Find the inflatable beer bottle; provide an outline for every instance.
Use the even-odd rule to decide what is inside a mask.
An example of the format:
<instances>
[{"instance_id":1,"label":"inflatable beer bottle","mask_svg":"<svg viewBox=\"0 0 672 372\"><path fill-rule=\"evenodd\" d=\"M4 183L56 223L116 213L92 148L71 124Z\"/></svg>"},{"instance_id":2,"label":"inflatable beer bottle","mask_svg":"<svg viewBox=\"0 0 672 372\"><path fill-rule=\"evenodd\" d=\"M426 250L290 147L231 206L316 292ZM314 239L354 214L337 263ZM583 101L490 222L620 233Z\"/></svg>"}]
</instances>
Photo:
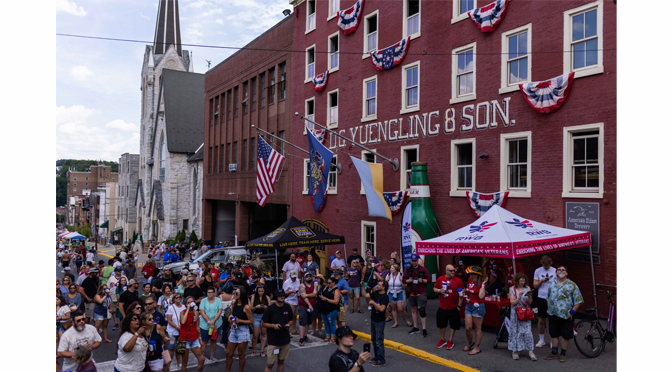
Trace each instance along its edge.
<instances>
[{"instance_id":1,"label":"inflatable beer bottle","mask_svg":"<svg viewBox=\"0 0 672 372\"><path fill-rule=\"evenodd\" d=\"M412 237L413 253L416 253L416 242L436 237L439 232L437 219L432 209L431 205L426 162L411 162L412 170L410 196L412 203L411 231ZM436 255L422 255L420 256L431 277L431 282L427 282L427 294L428 298L434 298L438 295L432 289L438 275L438 261Z\"/></svg>"}]
</instances>

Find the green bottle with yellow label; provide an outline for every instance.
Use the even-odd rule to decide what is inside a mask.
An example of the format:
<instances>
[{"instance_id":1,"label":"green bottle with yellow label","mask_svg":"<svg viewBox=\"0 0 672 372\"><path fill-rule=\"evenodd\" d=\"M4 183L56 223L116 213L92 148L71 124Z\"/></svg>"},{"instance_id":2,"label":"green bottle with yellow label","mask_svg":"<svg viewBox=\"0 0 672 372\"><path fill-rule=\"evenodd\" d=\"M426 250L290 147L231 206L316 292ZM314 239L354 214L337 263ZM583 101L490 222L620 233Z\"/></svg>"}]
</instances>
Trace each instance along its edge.
<instances>
[{"instance_id":1,"label":"green bottle with yellow label","mask_svg":"<svg viewBox=\"0 0 672 372\"><path fill-rule=\"evenodd\" d=\"M412 169L411 180L410 197L412 202L411 219L411 230L413 249L413 253L416 253L416 242L436 237L439 233L438 222L435 214L432 209L430 195L427 172L427 162L411 162ZM434 255L419 255L431 277L431 282L427 282L427 294L428 298L433 298L437 297L436 293L432 289L437 278L438 274L438 258Z\"/></svg>"}]
</instances>

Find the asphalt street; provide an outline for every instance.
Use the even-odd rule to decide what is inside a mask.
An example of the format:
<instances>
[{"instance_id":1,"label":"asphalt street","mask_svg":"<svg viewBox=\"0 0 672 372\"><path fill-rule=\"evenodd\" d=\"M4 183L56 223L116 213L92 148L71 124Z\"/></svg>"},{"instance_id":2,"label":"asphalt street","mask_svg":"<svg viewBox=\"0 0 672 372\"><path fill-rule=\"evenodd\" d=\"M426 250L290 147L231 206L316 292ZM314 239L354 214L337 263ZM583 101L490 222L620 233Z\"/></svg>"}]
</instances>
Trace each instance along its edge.
<instances>
[{"instance_id":1,"label":"asphalt street","mask_svg":"<svg viewBox=\"0 0 672 372\"><path fill-rule=\"evenodd\" d=\"M556 360L547 361L542 358L551 352L548 346L534 349L539 361L533 362L527 356L527 352L521 352L520 360L513 360L508 349L493 349L497 330L491 327L484 326L481 354L470 356L461 350L467 343L464 328L456 332L454 340L456 346L451 350L435 348L439 334L435 324L435 317L439 300L428 300L427 311L427 328L430 336L424 339L421 333L408 335L409 328L400 320L398 329L391 328L392 322L387 323L385 330L385 338L428 353L445 360L452 368L432 362L426 359L391 349L386 349L387 365L380 370L407 371L420 369L424 371L441 371L452 370L492 372L507 371L537 371L542 370L551 372L582 371L616 371L616 358L617 342L607 345L605 350L598 358L589 359L580 354L571 340L567 354L567 362L561 363ZM314 342L301 347L297 344L298 336L294 336L289 358L285 366L285 371L328 371L328 358L335 351L336 346L323 343L316 337L311 337ZM111 331L113 321L109 321L109 337L114 343L104 343L94 351L94 358L100 372L111 372L116 358L116 342L119 336L118 331ZM348 324L353 330L370 334L370 313L348 313ZM224 369L225 350L221 344L215 353L216 363L206 358L205 371L220 371ZM247 350L247 360L246 371L263 371L266 359L259 357L257 345L257 357L249 357L251 349ZM100 254L114 255L113 248L100 248L97 260L109 258ZM189 371L195 370L196 361L192 354L188 363ZM364 340L357 339L355 349L361 351ZM58 277L63 277L62 268L58 265L56 272ZM537 327L533 326L534 340L538 340ZM550 337L547 330L546 337L548 343ZM177 366L173 364L171 370L177 370ZM232 367L237 370L237 360ZM366 369L373 369L369 364Z\"/></svg>"}]
</instances>

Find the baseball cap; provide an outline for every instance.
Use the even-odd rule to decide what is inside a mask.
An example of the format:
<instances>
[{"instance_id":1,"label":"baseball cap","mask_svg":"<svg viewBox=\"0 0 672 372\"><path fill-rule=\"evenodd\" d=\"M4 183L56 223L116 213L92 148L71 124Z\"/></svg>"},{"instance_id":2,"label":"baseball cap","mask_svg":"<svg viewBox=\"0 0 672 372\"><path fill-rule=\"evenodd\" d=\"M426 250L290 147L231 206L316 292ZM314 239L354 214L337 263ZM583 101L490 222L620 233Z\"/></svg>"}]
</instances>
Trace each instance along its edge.
<instances>
[{"instance_id":1,"label":"baseball cap","mask_svg":"<svg viewBox=\"0 0 672 372\"><path fill-rule=\"evenodd\" d=\"M342 270L338 269L337 269L333 271L333 275L341 275L343 274Z\"/></svg>"},{"instance_id":2,"label":"baseball cap","mask_svg":"<svg viewBox=\"0 0 672 372\"><path fill-rule=\"evenodd\" d=\"M419 256L416 254L412 254L410 259L413 261L415 260L419 260Z\"/></svg>"},{"instance_id":3,"label":"baseball cap","mask_svg":"<svg viewBox=\"0 0 672 372\"><path fill-rule=\"evenodd\" d=\"M117 271L120 272L122 271L121 267L115 267L114 270L116 273Z\"/></svg>"},{"instance_id":4,"label":"baseball cap","mask_svg":"<svg viewBox=\"0 0 672 372\"><path fill-rule=\"evenodd\" d=\"M347 326L343 326L336 329L336 333L337 343L340 338L346 335L352 335L354 340L355 339L357 338L357 335L353 333L349 326L345 325Z\"/></svg>"},{"instance_id":5,"label":"baseball cap","mask_svg":"<svg viewBox=\"0 0 672 372\"><path fill-rule=\"evenodd\" d=\"M71 271L71 268L68 266L63 269L66 271Z\"/></svg>"},{"instance_id":6,"label":"baseball cap","mask_svg":"<svg viewBox=\"0 0 672 372\"><path fill-rule=\"evenodd\" d=\"M286 294L283 289L276 289L274 293L274 297L286 297Z\"/></svg>"},{"instance_id":7,"label":"baseball cap","mask_svg":"<svg viewBox=\"0 0 672 372\"><path fill-rule=\"evenodd\" d=\"M312 273L308 272L307 271L304 275L304 278L308 276L312 276L311 277L313 276Z\"/></svg>"},{"instance_id":8,"label":"baseball cap","mask_svg":"<svg viewBox=\"0 0 672 372\"><path fill-rule=\"evenodd\" d=\"M290 277L292 278L296 278L298 276L296 270L292 270L291 272L290 270Z\"/></svg>"},{"instance_id":9,"label":"baseball cap","mask_svg":"<svg viewBox=\"0 0 672 372\"><path fill-rule=\"evenodd\" d=\"M137 284L136 280L134 279L130 279L128 283L130 285Z\"/></svg>"},{"instance_id":10,"label":"baseball cap","mask_svg":"<svg viewBox=\"0 0 672 372\"><path fill-rule=\"evenodd\" d=\"M163 271L170 271L170 268L168 266L164 266L163 269Z\"/></svg>"},{"instance_id":11,"label":"baseball cap","mask_svg":"<svg viewBox=\"0 0 672 372\"><path fill-rule=\"evenodd\" d=\"M189 275L189 271L188 269L185 269L181 270L181 275L186 276L184 275Z\"/></svg>"},{"instance_id":12,"label":"baseball cap","mask_svg":"<svg viewBox=\"0 0 672 372\"><path fill-rule=\"evenodd\" d=\"M89 273L98 273L99 271L99 269L95 267L93 267L89 269L88 272Z\"/></svg>"},{"instance_id":13,"label":"baseball cap","mask_svg":"<svg viewBox=\"0 0 672 372\"><path fill-rule=\"evenodd\" d=\"M235 278L238 280L243 278L243 274L239 272L239 273L236 274Z\"/></svg>"},{"instance_id":14,"label":"baseball cap","mask_svg":"<svg viewBox=\"0 0 672 372\"><path fill-rule=\"evenodd\" d=\"M359 249L357 247L353 247L352 249L353 251L357 251Z\"/></svg>"}]
</instances>

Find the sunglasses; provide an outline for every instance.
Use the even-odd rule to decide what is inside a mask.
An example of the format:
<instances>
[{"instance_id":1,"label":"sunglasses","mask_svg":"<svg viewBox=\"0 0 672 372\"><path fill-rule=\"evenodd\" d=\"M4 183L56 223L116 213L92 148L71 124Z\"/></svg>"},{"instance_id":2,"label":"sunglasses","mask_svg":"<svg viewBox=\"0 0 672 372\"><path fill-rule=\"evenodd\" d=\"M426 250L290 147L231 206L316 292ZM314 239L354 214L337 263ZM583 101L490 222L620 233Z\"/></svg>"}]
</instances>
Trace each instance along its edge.
<instances>
[{"instance_id":1,"label":"sunglasses","mask_svg":"<svg viewBox=\"0 0 672 372\"><path fill-rule=\"evenodd\" d=\"M135 308L136 310L140 310L143 308L140 306L136 306Z\"/></svg>"},{"instance_id":2,"label":"sunglasses","mask_svg":"<svg viewBox=\"0 0 672 372\"><path fill-rule=\"evenodd\" d=\"M84 322L85 320L85 318L79 318L81 319L77 319L73 320L76 322L74 323Z\"/></svg>"},{"instance_id":3,"label":"sunglasses","mask_svg":"<svg viewBox=\"0 0 672 372\"><path fill-rule=\"evenodd\" d=\"M446 270L449 272L454 272L457 270Z\"/></svg>"},{"instance_id":4,"label":"sunglasses","mask_svg":"<svg viewBox=\"0 0 672 372\"><path fill-rule=\"evenodd\" d=\"M556 269L556 271L567 271L564 269Z\"/></svg>"},{"instance_id":5,"label":"sunglasses","mask_svg":"<svg viewBox=\"0 0 672 372\"><path fill-rule=\"evenodd\" d=\"M155 303L153 302L148 302L150 303L147 302L146 301L145 306L153 305Z\"/></svg>"},{"instance_id":6,"label":"sunglasses","mask_svg":"<svg viewBox=\"0 0 672 372\"><path fill-rule=\"evenodd\" d=\"M138 321L140 320L136 317L134 317L130 320L132 321L136 322L134 321Z\"/></svg>"}]
</instances>

